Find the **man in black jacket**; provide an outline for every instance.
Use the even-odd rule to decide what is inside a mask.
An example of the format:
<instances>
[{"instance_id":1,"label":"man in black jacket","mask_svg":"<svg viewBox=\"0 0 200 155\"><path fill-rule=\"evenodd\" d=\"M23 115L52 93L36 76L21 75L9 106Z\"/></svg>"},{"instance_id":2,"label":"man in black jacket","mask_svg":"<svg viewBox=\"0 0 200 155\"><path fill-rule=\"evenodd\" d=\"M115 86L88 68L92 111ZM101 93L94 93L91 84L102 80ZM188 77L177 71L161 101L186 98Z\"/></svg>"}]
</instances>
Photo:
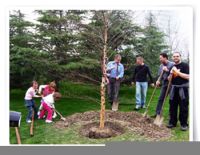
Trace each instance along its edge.
<instances>
[{"instance_id":1,"label":"man in black jacket","mask_svg":"<svg viewBox=\"0 0 200 155\"><path fill-rule=\"evenodd\" d=\"M149 76L151 83L152 87L153 85L154 87L153 80L149 67L145 64L144 65L144 61L143 57L139 56L136 58L136 62L137 66L135 68L133 76L133 80L132 84L136 83L136 105L135 110L139 110L141 108L145 108L146 97L148 86L147 75Z\"/></svg>"},{"instance_id":2,"label":"man in black jacket","mask_svg":"<svg viewBox=\"0 0 200 155\"><path fill-rule=\"evenodd\" d=\"M189 84L189 66L187 63L181 62L181 54L178 52L174 52L173 55L174 66L171 70L171 76L173 76L172 80L172 84L170 94L170 111L169 109L170 114L169 125L168 123L167 127L170 128L176 127L177 121L178 105L179 107L179 120L181 125L181 129L182 131L186 131L188 128L188 115L189 95L189 90L188 92Z\"/></svg>"}]
</instances>

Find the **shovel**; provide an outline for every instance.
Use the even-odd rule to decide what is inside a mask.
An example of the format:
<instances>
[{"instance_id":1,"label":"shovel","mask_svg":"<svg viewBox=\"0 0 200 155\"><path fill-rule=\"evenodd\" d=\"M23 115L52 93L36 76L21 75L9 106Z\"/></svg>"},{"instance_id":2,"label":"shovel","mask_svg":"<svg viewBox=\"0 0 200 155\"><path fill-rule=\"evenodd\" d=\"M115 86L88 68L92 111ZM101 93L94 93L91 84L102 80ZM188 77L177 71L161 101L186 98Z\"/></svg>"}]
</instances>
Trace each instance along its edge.
<instances>
[{"instance_id":1,"label":"shovel","mask_svg":"<svg viewBox=\"0 0 200 155\"><path fill-rule=\"evenodd\" d=\"M169 92L171 84L172 79L172 75L170 75L169 80L168 86L166 91L164 99L163 104L161 108L160 114L156 116L155 121L154 119L154 124L160 127L161 127L161 126L163 123L164 117L162 116L163 110L164 105Z\"/></svg>"},{"instance_id":2,"label":"shovel","mask_svg":"<svg viewBox=\"0 0 200 155\"><path fill-rule=\"evenodd\" d=\"M148 110L151 102L153 98L157 88L157 87L156 85L153 91L149 101L146 108L145 112L143 113L143 117L147 117ZM164 72L165 71L162 71L157 81L160 81Z\"/></svg>"},{"instance_id":3,"label":"shovel","mask_svg":"<svg viewBox=\"0 0 200 155\"><path fill-rule=\"evenodd\" d=\"M63 117L61 113L59 113L55 108L55 112L59 115L61 120L64 121L67 119Z\"/></svg>"},{"instance_id":4,"label":"shovel","mask_svg":"<svg viewBox=\"0 0 200 155\"><path fill-rule=\"evenodd\" d=\"M157 88L157 87L156 85L153 91L147 106L145 112L143 113L143 117L147 117L147 113L148 113L149 106L153 98Z\"/></svg>"},{"instance_id":5,"label":"shovel","mask_svg":"<svg viewBox=\"0 0 200 155\"><path fill-rule=\"evenodd\" d=\"M118 111L118 109L119 103L115 101L114 101L112 105L112 111Z\"/></svg>"}]
</instances>

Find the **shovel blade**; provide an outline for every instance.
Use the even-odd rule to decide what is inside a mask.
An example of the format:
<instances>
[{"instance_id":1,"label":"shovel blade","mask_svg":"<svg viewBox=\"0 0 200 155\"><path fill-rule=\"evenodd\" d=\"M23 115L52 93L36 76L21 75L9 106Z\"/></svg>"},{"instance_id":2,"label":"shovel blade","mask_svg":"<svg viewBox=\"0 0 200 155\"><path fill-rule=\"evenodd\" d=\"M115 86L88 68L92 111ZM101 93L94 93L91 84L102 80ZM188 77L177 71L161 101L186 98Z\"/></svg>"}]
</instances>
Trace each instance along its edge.
<instances>
[{"instance_id":1,"label":"shovel blade","mask_svg":"<svg viewBox=\"0 0 200 155\"><path fill-rule=\"evenodd\" d=\"M160 127L161 127L161 126L163 123L164 118L162 116L158 115L157 115L154 121L154 124Z\"/></svg>"},{"instance_id":2,"label":"shovel blade","mask_svg":"<svg viewBox=\"0 0 200 155\"><path fill-rule=\"evenodd\" d=\"M118 109L119 103L117 102L113 102L112 109L112 111L118 111Z\"/></svg>"},{"instance_id":3,"label":"shovel blade","mask_svg":"<svg viewBox=\"0 0 200 155\"><path fill-rule=\"evenodd\" d=\"M62 116L61 120L64 121L67 119L63 117Z\"/></svg>"},{"instance_id":4,"label":"shovel blade","mask_svg":"<svg viewBox=\"0 0 200 155\"><path fill-rule=\"evenodd\" d=\"M145 117L147 117L147 112L144 112L142 116Z\"/></svg>"}]
</instances>

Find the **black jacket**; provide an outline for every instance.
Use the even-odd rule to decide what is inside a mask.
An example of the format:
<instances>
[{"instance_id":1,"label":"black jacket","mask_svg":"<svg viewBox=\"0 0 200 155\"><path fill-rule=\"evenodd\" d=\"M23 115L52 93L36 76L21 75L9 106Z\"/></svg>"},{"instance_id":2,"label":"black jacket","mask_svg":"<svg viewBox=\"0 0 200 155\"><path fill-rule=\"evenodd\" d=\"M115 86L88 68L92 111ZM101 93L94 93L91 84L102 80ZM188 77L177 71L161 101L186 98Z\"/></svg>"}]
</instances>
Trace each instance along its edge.
<instances>
[{"instance_id":1,"label":"black jacket","mask_svg":"<svg viewBox=\"0 0 200 155\"><path fill-rule=\"evenodd\" d=\"M149 68L148 66L144 64L145 65L140 65L136 66L133 72L134 72L133 75L132 81L137 82L145 82L149 81L147 79L147 75L149 76L151 83L153 83L153 79Z\"/></svg>"}]
</instances>

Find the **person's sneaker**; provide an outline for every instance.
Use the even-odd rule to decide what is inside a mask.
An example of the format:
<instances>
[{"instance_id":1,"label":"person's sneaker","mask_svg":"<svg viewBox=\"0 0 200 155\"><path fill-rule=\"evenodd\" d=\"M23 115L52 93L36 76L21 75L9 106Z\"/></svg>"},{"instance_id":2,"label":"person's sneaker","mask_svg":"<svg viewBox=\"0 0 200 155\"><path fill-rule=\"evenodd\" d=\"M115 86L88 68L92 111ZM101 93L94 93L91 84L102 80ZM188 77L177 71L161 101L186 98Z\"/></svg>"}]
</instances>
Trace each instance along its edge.
<instances>
[{"instance_id":1,"label":"person's sneaker","mask_svg":"<svg viewBox=\"0 0 200 155\"><path fill-rule=\"evenodd\" d=\"M141 107L144 109L147 107L144 105Z\"/></svg>"},{"instance_id":2,"label":"person's sneaker","mask_svg":"<svg viewBox=\"0 0 200 155\"><path fill-rule=\"evenodd\" d=\"M133 109L137 111L140 110L140 106L136 105L137 106Z\"/></svg>"},{"instance_id":3,"label":"person's sneaker","mask_svg":"<svg viewBox=\"0 0 200 155\"><path fill-rule=\"evenodd\" d=\"M172 124L168 124L167 127L168 128L172 128L176 127L176 126Z\"/></svg>"},{"instance_id":4,"label":"person's sneaker","mask_svg":"<svg viewBox=\"0 0 200 155\"><path fill-rule=\"evenodd\" d=\"M38 116L38 119L44 119L47 117L44 115L43 118L40 118L42 117Z\"/></svg>"},{"instance_id":5,"label":"person's sneaker","mask_svg":"<svg viewBox=\"0 0 200 155\"><path fill-rule=\"evenodd\" d=\"M33 122L30 120L25 121L28 123L29 123Z\"/></svg>"},{"instance_id":6,"label":"person's sneaker","mask_svg":"<svg viewBox=\"0 0 200 155\"><path fill-rule=\"evenodd\" d=\"M181 130L183 131L187 131L188 130L188 126L181 126Z\"/></svg>"},{"instance_id":7,"label":"person's sneaker","mask_svg":"<svg viewBox=\"0 0 200 155\"><path fill-rule=\"evenodd\" d=\"M137 111L140 109L140 105L135 105L137 106L133 109Z\"/></svg>"},{"instance_id":8,"label":"person's sneaker","mask_svg":"<svg viewBox=\"0 0 200 155\"><path fill-rule=\"evenodd\" d=\"M47 120L44 122L48 123L52 123L52 121L51 120Z\"/></svg>"}]
</instances>

